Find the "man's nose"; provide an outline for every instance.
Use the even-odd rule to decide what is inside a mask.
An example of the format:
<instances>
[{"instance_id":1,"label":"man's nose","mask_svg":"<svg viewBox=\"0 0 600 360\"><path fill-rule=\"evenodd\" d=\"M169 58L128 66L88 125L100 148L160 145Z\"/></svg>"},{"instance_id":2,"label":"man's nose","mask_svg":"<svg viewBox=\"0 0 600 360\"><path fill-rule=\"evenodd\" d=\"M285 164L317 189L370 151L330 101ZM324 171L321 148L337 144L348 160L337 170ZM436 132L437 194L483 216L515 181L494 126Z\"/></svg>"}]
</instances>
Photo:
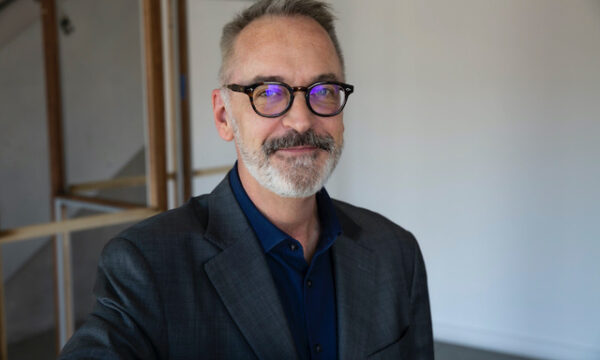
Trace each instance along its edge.
<instances>
[{"instance_id":1,"label":"man's nose","mask_svg":"<svg viewBox=\"0 0 600 360\"><path fill-rule=\"evenodd\" d=\"M293 129L301 134L312 128L316 119L316 115L311 112L308 106L303 92L296 92L292 105L288 112L283 116L282 121L283 125Z\"/></svg>"}]
</instances>

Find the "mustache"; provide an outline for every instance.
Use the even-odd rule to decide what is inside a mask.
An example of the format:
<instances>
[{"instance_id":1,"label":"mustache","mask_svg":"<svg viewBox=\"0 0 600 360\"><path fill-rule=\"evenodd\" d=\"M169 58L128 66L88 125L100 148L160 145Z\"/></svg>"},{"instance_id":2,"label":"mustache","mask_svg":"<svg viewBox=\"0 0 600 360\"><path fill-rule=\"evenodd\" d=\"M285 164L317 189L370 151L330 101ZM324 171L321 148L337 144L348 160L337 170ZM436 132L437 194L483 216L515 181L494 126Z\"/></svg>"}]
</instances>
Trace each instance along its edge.
<instances>
[{"instance_id":1,"label":"mustache","mask_svg":"<svg viewBox=\"0 0 600 360\"><path fill-rule=\"evenodd\" d=\"M335 141L331 135L317 135L313 129L309 129L309 130L301 134L294 130L281 137L266 140L262 146L264 153L268 156L281 149L302 146L307 146L319 148L328 152L332 152L335 146Z\"/></svg>"}]
</instances>

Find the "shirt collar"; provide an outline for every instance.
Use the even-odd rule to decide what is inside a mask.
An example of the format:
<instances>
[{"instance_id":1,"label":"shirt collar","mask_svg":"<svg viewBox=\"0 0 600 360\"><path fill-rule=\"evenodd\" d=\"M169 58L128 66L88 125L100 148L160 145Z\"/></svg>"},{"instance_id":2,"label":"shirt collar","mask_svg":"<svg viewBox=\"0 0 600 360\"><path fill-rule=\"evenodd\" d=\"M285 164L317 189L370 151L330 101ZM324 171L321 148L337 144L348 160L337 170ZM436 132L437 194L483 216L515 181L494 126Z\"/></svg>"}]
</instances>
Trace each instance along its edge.
<instances>
[{"instance_id":1,"label":"shirt collar","mask_svg":"<svg viewBox=\"0 0 600 360\"><path fill-rule=\"evenodd\" d=\"M258 238L266 254L282 241L291 237L271 223L256 207L248 196L242 185L237 168L237 160L228 175L231 188L237 201ZM326 190L323 187L316 195L317 204L321 229L321 237L318 249L325 249L330 247L335 239L341 234L341 227L338 220L333 203Z\"/></svg>"}]
</instances>

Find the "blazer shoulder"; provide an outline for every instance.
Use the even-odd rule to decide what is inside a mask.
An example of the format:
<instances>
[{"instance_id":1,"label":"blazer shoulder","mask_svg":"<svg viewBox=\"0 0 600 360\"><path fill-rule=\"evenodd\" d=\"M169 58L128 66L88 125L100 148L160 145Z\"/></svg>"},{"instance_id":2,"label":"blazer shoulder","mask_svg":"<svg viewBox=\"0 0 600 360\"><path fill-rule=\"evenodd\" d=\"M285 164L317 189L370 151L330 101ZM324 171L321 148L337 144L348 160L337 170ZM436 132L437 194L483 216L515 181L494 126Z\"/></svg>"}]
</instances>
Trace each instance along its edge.
<instances>
[{"instance_id":1,"label":"blazer shoulder","mask_svg":"<svg viewBox=\"0 0 600 360\"><path fill-rule=\"evenodd\" d=\"M137 223L124 230L115 237L119 238L123 238L128 240L135 244L141 241L147 242L153 239L158 240L168 238L170 239L184 237L191 234L204 234L208 220L208 214L207 197L210 195L202 195L190 199L187 203L177 208L166 211L148 218Z\"/></svg>"},{"instance_id":2,"label":"blazer shoulder","mask_svg":"<svg viewBox=\"0 0 600 360\"><path fill-rule=\"evenodd\" d=\"M366 232L387 233L391 232L397 236L404 238L411 238L414 242L414 237L412 233L384 216L371 210L353 205L346 202L334 199L333 202L341 221L346 222L350 221L357 225L361 230Z\"/></svg>"},{"instance_id":3,"label":"blazer shoulder","mask_svg":"<svg viewBox=\"0 0 600 360\"><path fill-rule=\"evenodd\" d=\"M376 252L381 260L389 258L391 262L400 253L404 260L404 264L407 265L407 270L413 264L414 258L420 254L420 247L415 237L412 233L379 213L363 208L355 206L339 200L334 200L334 205L342 227L342 232L357 241L364 246Z\"/></svg>"},{"instance_id":4,"label":"blazer shoulder","mask_svg":"<svg viewBox=\"0 0 600 360\"><path fill-rule=\"evenodd\" d=\"M412 233L380 214L373 211L352 205L338 200L333 200L342 226L342 232L362 246L371 250L377 257L377 266L385 270L385 276L399 276L404 279L406 285L407 293L411 295L414 282L414 274L425 274L425 268L422 254L418 242Z\"/></svg>"}]
</instances>

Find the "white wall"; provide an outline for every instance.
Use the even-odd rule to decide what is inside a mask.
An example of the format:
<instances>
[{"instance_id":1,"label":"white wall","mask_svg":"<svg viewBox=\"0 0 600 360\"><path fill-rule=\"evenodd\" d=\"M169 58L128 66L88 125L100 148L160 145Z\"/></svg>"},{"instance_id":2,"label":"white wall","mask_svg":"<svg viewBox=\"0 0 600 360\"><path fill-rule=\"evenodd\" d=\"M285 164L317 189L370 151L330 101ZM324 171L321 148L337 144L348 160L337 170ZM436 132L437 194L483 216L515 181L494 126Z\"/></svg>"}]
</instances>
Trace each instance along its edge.
<instances>
[{"instance_id":1,"label":"white wall","mask_svg":"<svg viewBox=\"0 0 600 360\"><path fill-rule=\"evenodd\" d=\"M72 21L75 31L67 36L61 33L60 40L66 164L66 177L69 184L110 178L144 146L144 103L140 11L139 1L102 0L62 0L59 4L59 16L66 13Z\"/></svg>"},{"instance_id":2,"label":"white wall","mask_svg":"<svg viewBox=\"0 0 600 360\"><path fill-rule=\"evenodd\" d=\"M212 117L211 91L219 86L217 79L217 74L220 64L219 42L222 26L237 12L248 6L251 2L245 1L188 0L187 6L188 12L189 63L190 81L190 92L192 139L192 168L196 169L233 164L236 159L235 149L232 143L224 142L216 132ZM196 177L193 182L193 194L200 194L209 192L223 179L224 173L203 177Z\"/></svg>"},{"instance_id":3,"label":"white wall","mask_svg":"<svg viewBox=\"0 0 600 360\"><path fill-rule=\"evenodd\" d=\"M593 0L513 0L499 1L333 0L339 18L338 31L346 57L348 81L357 87L345 110L346 148L342 160L327 188L337 197L379 211L416 234L424 252L429 275L435 337L441 340L549 359L596 359L600 357L600 287L600 231L597 224L600 213L600 169L597 165L600 153L600 2ZM194 166L228 163L234 159L233 146L222 142L213 127L210 110L210 90L217 85L219 27L247 1L189 1L192 110L194 133ZM196 193L207 192L221 177L194 183Z\"/></svg>"},{"instance_id":4,"label":"white wall","mask_svg":"<svg viewBox=\"0 0 600 360\"><path fill-rule=\"evenodd\" d=\"M428 265L436 338L550 358L597 358L600 354L600 289L595 285L600 277L600 233L596 224L600 210L600 169L596 166L600 153L600 107L600 4L596 1L516 1L383 1L369 7L362 1L338 1L340 32L347 53L349 78L358 88L346 113L348 150L337 174L338 196L380 211L415 232L421 243Z\"/></svg>"}]
</instances>

